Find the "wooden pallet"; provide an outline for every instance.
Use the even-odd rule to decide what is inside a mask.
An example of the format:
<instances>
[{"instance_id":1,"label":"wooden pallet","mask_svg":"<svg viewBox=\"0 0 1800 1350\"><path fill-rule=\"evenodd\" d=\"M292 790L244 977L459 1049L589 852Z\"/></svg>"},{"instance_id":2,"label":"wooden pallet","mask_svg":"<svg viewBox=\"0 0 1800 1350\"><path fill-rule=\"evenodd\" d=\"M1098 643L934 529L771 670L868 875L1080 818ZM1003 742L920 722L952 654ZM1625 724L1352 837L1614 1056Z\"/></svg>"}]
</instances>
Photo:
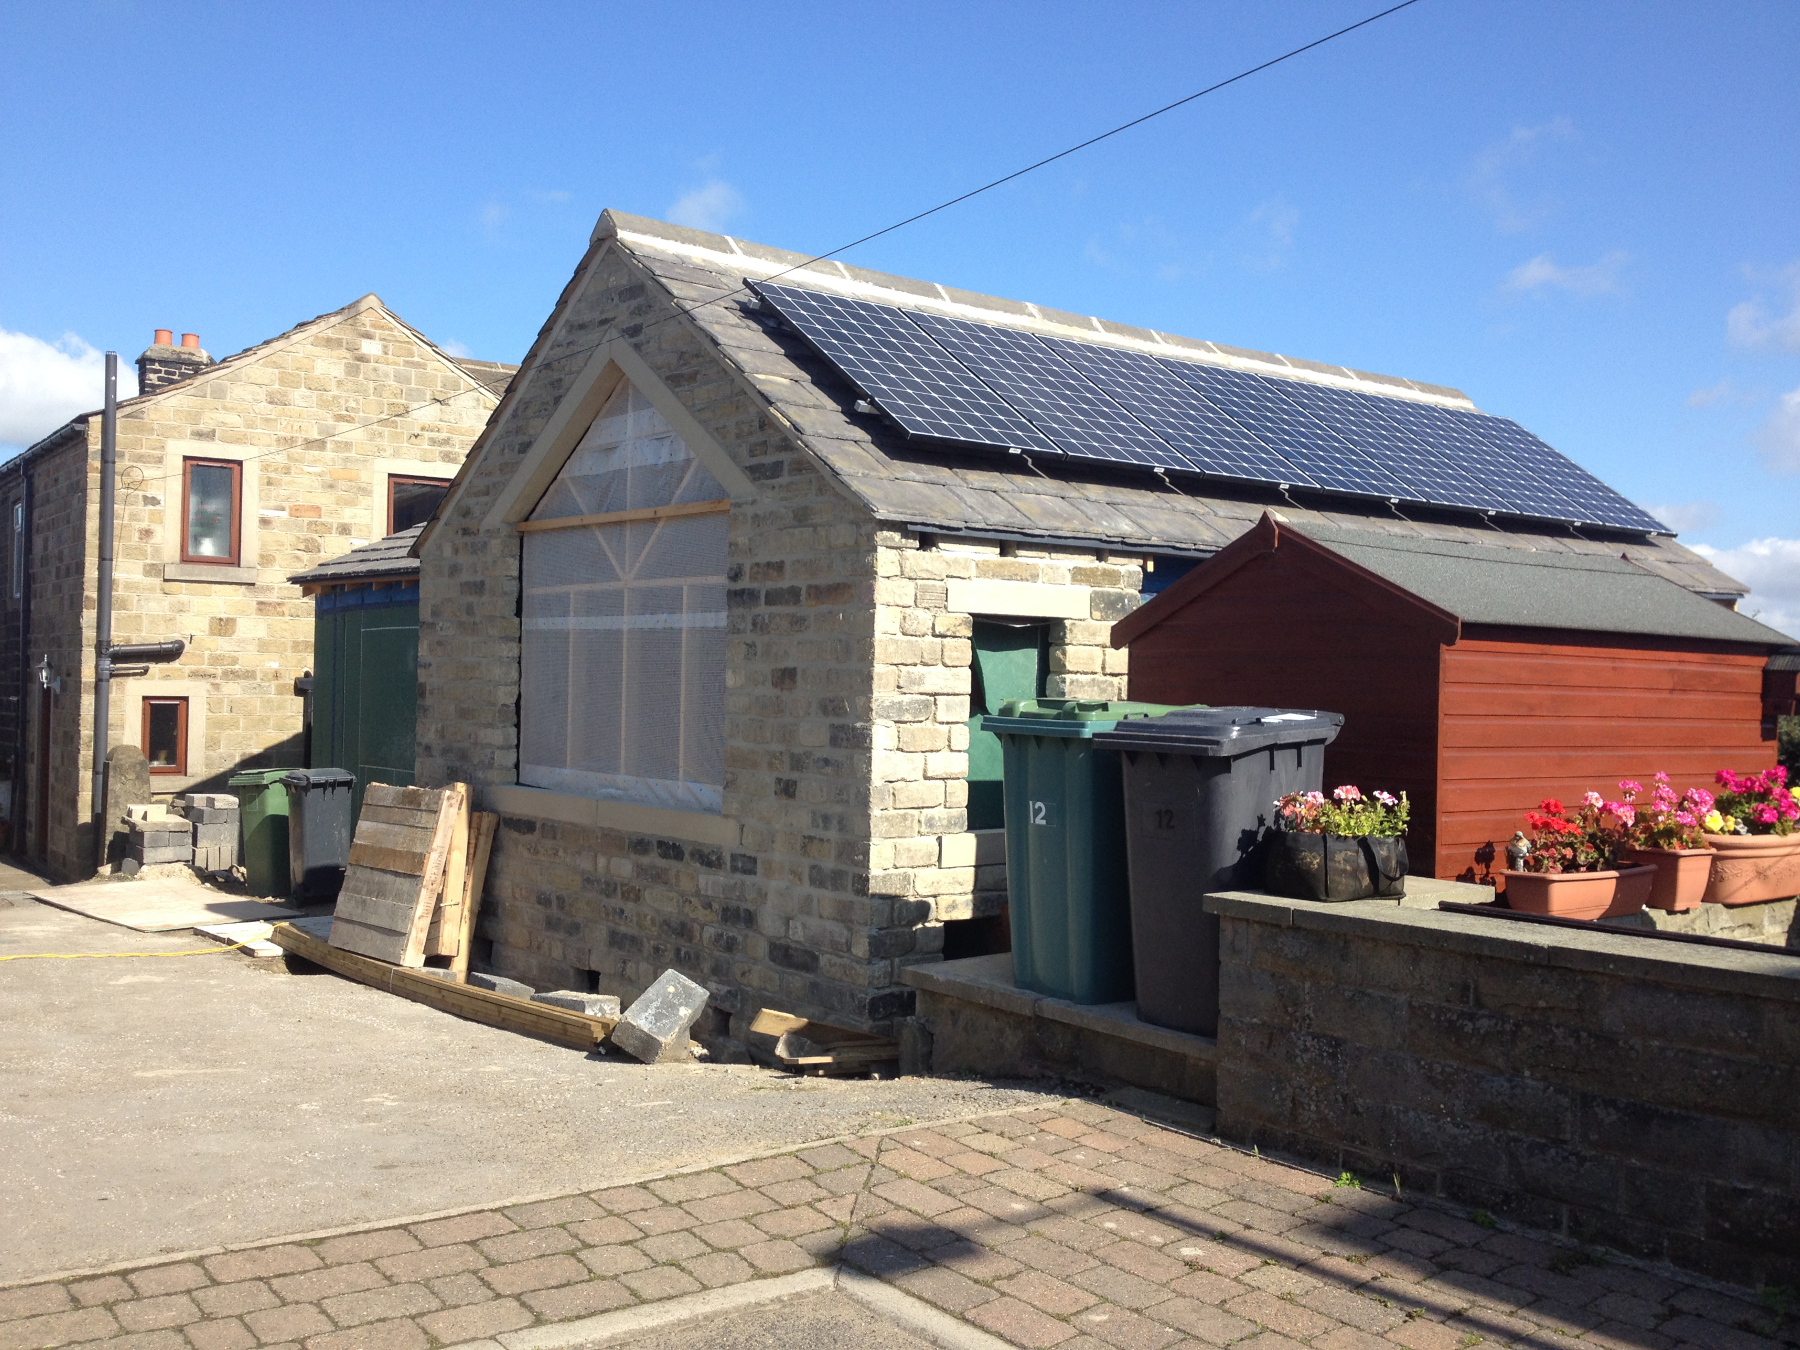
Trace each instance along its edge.
<instances>
[{"instance_id":1,"label":"wooden pallet","mask_svg":"<svg viewBox=\"0 0 1800 1350\"><path fill-rule=\"evenodd\" d=\"M461 783L439 790L369 783L348 856L345 879L337 901L331 942L337 947L392 964L421 967L427 954L454 954L453 944L460 931L465 856L454 847L460 837L466 850L469 793ZM458 924L452 930L440 920L448 880L454 884Z\"/></svg>"},{"instance_id":2,"label":"wooden pallet","mask_svg":"<svg viewBox=\"0 0 1800 1350\"><path fill-rule=\"evenodd\" d=\"M285 922L275 925L270 939L288 952L344 976L465 1019L588 1051L594 1050L618 1022L616 1018L590 1016L456 982L456 980L385 962L332 946Z\"/></svg>"}]
</instances>

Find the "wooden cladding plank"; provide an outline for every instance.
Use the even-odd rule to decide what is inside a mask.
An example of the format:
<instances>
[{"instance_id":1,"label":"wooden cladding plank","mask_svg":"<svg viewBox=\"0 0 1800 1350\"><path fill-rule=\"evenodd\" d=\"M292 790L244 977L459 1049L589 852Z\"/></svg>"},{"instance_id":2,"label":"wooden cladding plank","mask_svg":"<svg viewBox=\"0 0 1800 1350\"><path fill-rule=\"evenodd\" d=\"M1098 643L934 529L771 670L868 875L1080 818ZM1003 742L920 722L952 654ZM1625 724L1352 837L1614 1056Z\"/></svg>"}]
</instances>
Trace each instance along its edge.
<instances>
[{"instance_id":1,"label":"wooden cladding plank","mask_svg":"<svg viewBox=\"0 0 1800 1350\"><path fill-rule=\"evenodd\" d=\"M594 1017L485 990L391 964L339 946L334 942L323 943L286 923L276 925L271 939L289 952L339 974L462 1018L590 1051L614 1028L618 1019Z\"/></svg>"},{"instance_id":2,"label":"wooden cladding plank","mask_svg":"<svg viewBox=\"0 0 1800 1350\"><path fill-rule=\"evenodd\" d=\"M728 513L732 507L729 499L711 500L576 516L519 522L517 528L522 532L531 532L649 521L704 515Z\"/></svg>"},{"instance_id":3,"label":"wooden cladding plank","mask_svg":"<svg viewBox=\"0 0 1800 1350\"><path fill-rule=\"evenodd\" d=\"M421 852L428 851L436 823L435 813L427 815L418 815L414 823L400 824L363 819L358 824L353 837L357 841L373 846Z\"/></svg>"},{"instance_id":4,"label":"wooden cladding plank","mask_svg":"<svg viewBox=\"0 0 1800 1350\"><path fill-rule=\"evenodd\" d=\"M429 831L435 824L435 808L430 810L407 808L373 806L365 801L356 826L358 834L368 825L388 825Z\"/></svg>"}]
</instances>

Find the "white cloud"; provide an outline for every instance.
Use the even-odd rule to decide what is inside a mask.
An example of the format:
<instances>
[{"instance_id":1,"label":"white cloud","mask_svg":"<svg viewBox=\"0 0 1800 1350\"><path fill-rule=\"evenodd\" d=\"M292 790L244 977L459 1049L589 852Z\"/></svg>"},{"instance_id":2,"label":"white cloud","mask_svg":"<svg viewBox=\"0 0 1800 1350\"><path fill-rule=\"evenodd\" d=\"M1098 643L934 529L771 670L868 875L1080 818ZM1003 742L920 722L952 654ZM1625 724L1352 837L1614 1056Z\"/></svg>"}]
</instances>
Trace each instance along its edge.
<instances>
[{"instance_id":1,"label":"white cloud","mask_svg":"<svg viewBox=\"0 0 1800 1350\"><path fill-rule=\"evenodd\" d=\"M1250 250L1244 259L1246 265L1264 270L1273 270L1283 266L1293 246L1301 213L1283 198L1277 197L1261 204L1245 217Z\"/></svg>"},{"instance_id":2,"label":"white cloud","mask_svg":"<svg viewBox=\"0 0 1800 1350\"><path fill-rule=\"evenodd\" d=\"M1650 514L1679 534L1702 531L1717 522L1721 513L1717 502L1710 500L1697 500L1684 503L1654 504L1644 506Z\"/></svg>"},{"instance_id":3,"label":"white cloud","mask_svg":"<svg viewBox=\"0 0 1800 1350\"><path fill-rule=\"evenodd\" d=\"M0 328L0 446L19 447L29 445L78 413L98 409L104 401L104 355L75 334L68 333L53 342ZM120 360L118 396L122 399L136 395L136 368L128 361Z\"/></svg>"},{"instance_id":4,"label":"white cloud","mask_svg":"<svg viewBox=\"0 0 1800 1350\"><path fill-rule=\"evenodd\" d=\"M471 358L475 354L465 344L454 339L450 339L438 343L439 348L452 357L461 358Z\"/></svg>"},{"instance_id":5,"label":"white cloud","mask_svg":"<svg viewBox=\"0 0 1800 1350\"><path fill-rule=\"evenodd\" d=\"M1548 287L1563 290L1580 297L1587 298L1620 291L1619 273L1630 259L1629 253L1615 250L1607 253L1593 264L1564 267L1554 262L1549 254L1540 254L1508 273L1504 289L1519 294L1538 292Z\"/></svg>"},{"instance_id":6,"label":"white cloud","mask_svg":"<svg viewBox=\"0 0 1800 1350\"><path fill-rule=\"evenodd\" d=\"M1694 391L1688 395L1685 401L1688 407L1703 408L1720 404L1733 405L1742 405L1755 402L1759 396L1738 388L1728 375L1712 386Z\"/></svg>"},{"instance_id":7,"label":"white cloud","mask_svg":"<svg viewBox=\"0 0 1800 1350\"><path fill-rule=\"evenodd\" d=\"M1800 262L1795 262L1772 276L1774 284L1790 291L1787 313L1771 316L1761 297L1741 303L1730 310L1727 317L1727 330L1730 341L1735 345L1747 348L1775 348L1800 352Z\"/></svg>"},{"instance_id":8,"label":"white cloud","mask_svg":"<svg viewBox=\"0 0 1800 1350\"><path fill-rule=\"evenodd\" d=\"M1800 539L1765 538L1751 541L1735 549L1724 550L1696 544L1695 550L1724 572L1749 585L1752 592L1738 603L1740 611L1791 636L1800 636Z\"/></svg>"},{"instance_id":9,"label":"white cloud","mask_svg":"<svg viewBox=\"0 0 1800 1350\"><path fill-rule=\"evenodd\" d=\"M1780 396L1774 409L1756 437L1763 461L1771 473L1781 475L1800 473L1800 388Z\"/></svg>"},{"instance_id":10,"label":"white cloud","mask_svg":"<svg viewBox=\"0 0 1800 1350\"><path fill-rule=\"evenodd\" d=\"M666 213L671 222L692 228L716 232L721 231L728 220L744 207L744 199L736 189L722 180L715 179L687 193L670 206Z\"/></svg>"},{"instance_id":11,"label":"white cloud","mask_svg":"<svg viewBox=\"0 0 1800 1350\"><path fill-rule=\"evenodd\" d=\"M1521 233L1552 213L1556 202L1545 194L1523 201L1513 180L1535 163L1542 143L1571 139L1575 133L1568 117L1559 117L1538 127L1515 127L1507 138L1488 147L1475 157L1465 181L1469 193L1492 213L1497 229L1504 233Z\"/></svg>"}]
</instances>

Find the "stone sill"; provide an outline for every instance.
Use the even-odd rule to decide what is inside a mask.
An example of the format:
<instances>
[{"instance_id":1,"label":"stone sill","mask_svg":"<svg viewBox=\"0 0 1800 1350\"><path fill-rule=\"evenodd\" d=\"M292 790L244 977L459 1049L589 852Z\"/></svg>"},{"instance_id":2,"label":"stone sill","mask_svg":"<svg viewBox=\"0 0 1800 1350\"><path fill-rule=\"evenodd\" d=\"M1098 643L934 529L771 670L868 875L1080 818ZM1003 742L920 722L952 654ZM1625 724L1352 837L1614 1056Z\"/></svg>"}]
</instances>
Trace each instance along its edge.
<instances>
[{"instance_id":1,"label":"stone sill","mask_svg":"<svg viewBox=\"0 0 1800 1350\"><path fill-rule=\"evenodd\" d=\"M1248 891L1212 893L1203 898L1203 908L1222 917L1454 952L1467 955L1770 998L1800 1004L1800 955L1772 948L1766 953L1632 937L1629 930L1596 927L1591 931L1555 926L1514 923L1435 909L1438 899L1466 901L1473 890L1490 899L1488 888L1408 877L1409 896L1403 901L1370 900L1342 903L1312 902Z\"/></svg>"},{"instance_id":2,"label":"stone sill","mask_svg":"<svg viewBox=\"0 0 1800 1350\"><path fill-rule=\"evenodd\" d=\"M167 563L163 567L163 580L170 582L196 582L212 584L243 585L255 585L258 580L258 567L238 567L216 564Z\"/></svg>"},{"instance_id":3,"label":"stone sill","mask_svg":"<svg viewBox=\"0 0 1800 1350\"><path fill-rule=\"evenodd\" d=\"M741 834L735 821L724 816L582 797L516 784L489 784L475 789L481 807L509 816L528 817L726 848L736 848Z\"/></svg>"},{"instance_id":4,"label":"stone sill","mask_svg":"<svg viewBox=\"0 0 1800 1350\"><path fill-rule=\"evenodd\" d=\"M1010 952L907 967L900 973L903 982L915 988L1029 1018L1042 1018L1211 1064L1217 1060L1217 1040L1163 1028L1140 1021L1134 1001L1097 1005L1083 1005L1021 989L1015 984Z\"/></svg>"}]
</instances>

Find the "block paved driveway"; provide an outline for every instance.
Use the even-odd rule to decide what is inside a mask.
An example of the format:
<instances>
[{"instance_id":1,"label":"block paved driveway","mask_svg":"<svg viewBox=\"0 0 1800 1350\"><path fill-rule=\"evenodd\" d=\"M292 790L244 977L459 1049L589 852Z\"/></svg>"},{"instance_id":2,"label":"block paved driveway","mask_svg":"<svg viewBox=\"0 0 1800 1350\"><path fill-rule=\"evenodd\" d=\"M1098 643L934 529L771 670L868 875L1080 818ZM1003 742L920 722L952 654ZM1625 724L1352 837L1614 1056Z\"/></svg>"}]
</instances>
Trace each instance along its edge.
<instances>
[{"instance_id":1,"label":"block paved driveway","mask_svg":"<svg viewBox=\"0 0 1800 1350\"><path fill-rule=\"evenodd\" d=\"M1133 1350L1232 1346L1243 1350L1469 1350L1480 1345L1559 1350L1772 1350L1800 1339L1754 1296L1562 1245L1543 1235L1485 1227L1458 1213L1331 1184L1320 1176L1169 1130L1092 1103L1067 1101L950 1124L863 1136L591 1193L0 1290L0 1350L98 1343L112 1350L298 1350L412 1350L470 1344L504 1350L509 1333L844 1261L1017 1346Z\"/></svg>"}]
</instances>

